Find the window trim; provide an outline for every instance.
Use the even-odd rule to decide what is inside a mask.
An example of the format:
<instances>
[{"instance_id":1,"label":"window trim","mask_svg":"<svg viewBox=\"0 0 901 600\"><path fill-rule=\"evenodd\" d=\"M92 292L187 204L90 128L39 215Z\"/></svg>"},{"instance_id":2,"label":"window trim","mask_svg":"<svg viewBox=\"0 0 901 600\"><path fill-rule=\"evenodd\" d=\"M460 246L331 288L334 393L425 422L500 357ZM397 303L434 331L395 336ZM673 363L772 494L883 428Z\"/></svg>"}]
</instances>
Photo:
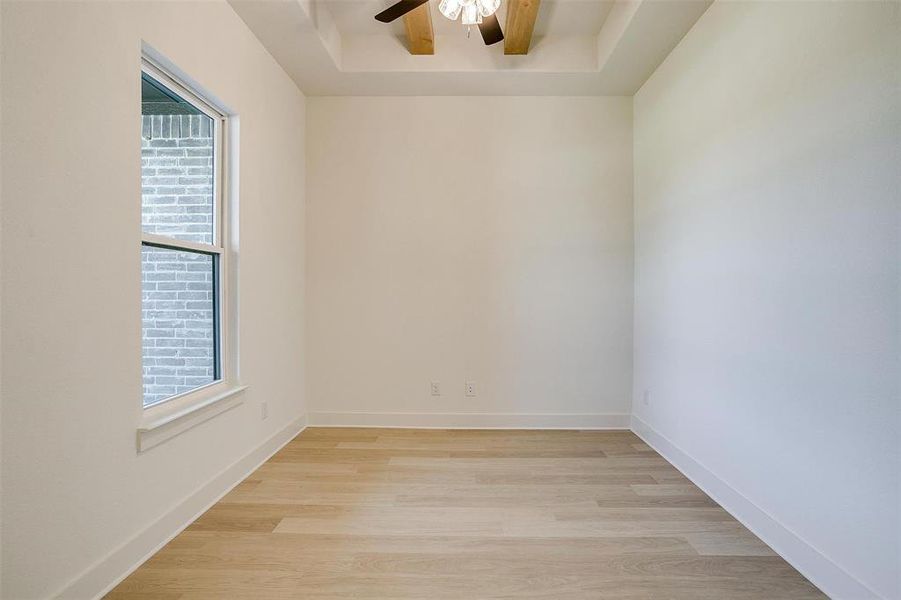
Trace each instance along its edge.
<instances>
[{"instance_id":1,"label":"window trim","mask_svg":"<svg viewBox=\"0 0 901 600\"><path fill-rule=\"evenodd\" d=\"M141 71L168 87L212 119L214 140L213 151L214 182L213 244L186 241L164 235L144 233L141 223L141 247L150 246L210 255L214 263L214 341L218 358L214 381L184 393L175 395L148 406L143 406L143 392L140 399L141 413L138 429L138 451L143 451L243 401L241 392L246 388L239 381L237 343L237 230L237 199L230 175L237 165L236 145L231 134L236 131L237 119L224 108L218 108L198 91L198 86L185 83L189 78L175 75L178 71L174 66L164 67L166 61L145 45L142 55Z\"/></svg>"}]
</instances>

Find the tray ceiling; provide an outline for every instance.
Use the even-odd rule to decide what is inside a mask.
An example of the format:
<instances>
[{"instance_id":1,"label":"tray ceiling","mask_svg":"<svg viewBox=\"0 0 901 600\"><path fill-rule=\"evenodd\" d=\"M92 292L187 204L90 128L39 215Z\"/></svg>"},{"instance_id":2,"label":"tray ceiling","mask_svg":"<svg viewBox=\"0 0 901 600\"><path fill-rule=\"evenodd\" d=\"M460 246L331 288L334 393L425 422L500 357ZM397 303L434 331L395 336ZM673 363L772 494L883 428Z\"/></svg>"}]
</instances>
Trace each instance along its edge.
<instances>
[{"instance_id":1,"label":"tray ceiling","mask_svg":"<svg viewBox=\"0 0 901 600\"><path fill-rule=\"evenodd\" d=\"M437 0L430 0L434 35L434 56L413 56L408 52L402 19L388 25L374 21L374 15L393 3L389 0L230 0L230 4L306 95L633 95L706 9L712 0L542 0L528 56L504 56L502 44L486 47L475 27L469 37L461 23L447 20L437 11ZM507 0L503 0L497 16L504 25Z\"/></svg>"}]
</instances>

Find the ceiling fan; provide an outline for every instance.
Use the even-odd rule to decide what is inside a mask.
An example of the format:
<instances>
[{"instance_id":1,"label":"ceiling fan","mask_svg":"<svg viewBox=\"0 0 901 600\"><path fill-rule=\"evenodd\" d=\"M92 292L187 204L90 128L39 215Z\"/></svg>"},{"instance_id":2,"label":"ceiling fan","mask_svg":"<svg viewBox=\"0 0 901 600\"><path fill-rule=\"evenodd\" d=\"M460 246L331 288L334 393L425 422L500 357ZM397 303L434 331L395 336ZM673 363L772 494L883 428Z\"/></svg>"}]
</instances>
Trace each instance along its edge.
<instances>
[{"instance_id":1,"label":"ceiling fan","mask_svg":"<svg viewBox=\"0 0 901 600\"><path fill-rule=\"evenodd\" d=\"M500 4L500 0L442 0L439 4L439 11L447 18L454 20L462 16L462 24L466 26L477 25L486 45L491 45L503 40L504 36L496 15L496 11ZM401 0L375 16L376 20L385 23L390 23L429 1L427 0Z\"/></svg>"}]
</instances>

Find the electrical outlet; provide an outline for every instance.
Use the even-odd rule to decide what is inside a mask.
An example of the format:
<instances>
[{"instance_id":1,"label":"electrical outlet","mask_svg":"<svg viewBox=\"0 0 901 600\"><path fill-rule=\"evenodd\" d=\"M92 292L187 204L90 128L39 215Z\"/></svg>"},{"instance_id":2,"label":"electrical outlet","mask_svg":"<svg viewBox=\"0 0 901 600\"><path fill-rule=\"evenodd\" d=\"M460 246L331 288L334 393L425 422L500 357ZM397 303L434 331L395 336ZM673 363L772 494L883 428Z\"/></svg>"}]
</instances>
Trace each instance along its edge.
<instances>
[{"instance_id":1,"label":"electrical outlet","mask_svg":"<svg viewBox=\"0 0 901 600\"><path fill-rule=\"evenodd\" d=\"M262 421L267 419L269 415L268 406L268 402L265 401L261 403L261 417Z\"/></svg>"},{"instance_id":2,"label":"electrical outlet","mask_svg":"<svg viewBox=\"0 0 901 600\"><path fill-rule=\"evenodd\" d=\"M650 391L648 390L644 390L642 397L642 401L645 406L648 406L650 402Z\"/></svg>"},{"instance_id":3,"label":"electrical outlet","mask_svg":"<svg viewBox=\"0 0 901 600\"><path fill-rule=\"evenodd\" d=\"M433 381L430 385L430 392L432 396L439 396L441 395L440 388L440 383L435 381Z\"/></svg>"},{"instance_id":4,"label":"electrical outlet","mask_svg":"<svg viewBox=\"0 0 901 600\"><path fill-rule=\"evenodd\" d=\"M466 382L465 387L465 395L471 397L476 396L476 382Z\"/></svg>"}]
</instances>

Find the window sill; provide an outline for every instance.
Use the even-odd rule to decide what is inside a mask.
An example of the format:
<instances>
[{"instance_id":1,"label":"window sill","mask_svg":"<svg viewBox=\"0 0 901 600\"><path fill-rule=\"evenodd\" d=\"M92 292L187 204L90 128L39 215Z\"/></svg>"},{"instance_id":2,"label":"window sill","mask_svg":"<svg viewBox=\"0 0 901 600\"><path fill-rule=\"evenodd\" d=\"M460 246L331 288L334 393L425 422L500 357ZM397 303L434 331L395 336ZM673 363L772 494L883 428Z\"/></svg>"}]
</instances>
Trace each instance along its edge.
<instances>
[{"instance_id":1,"label":"window sill","mask_svg":"<svg viewBox=\"0 0 901 600\"><path fill-rule=\"evenodd\" d=\"M137 451L141 453L162 443L213 417L243 403L243 392L247 386L224 382L205 389L200 393L187 395L144 410L137 432Z\"/></svg>"}]
</instances>

